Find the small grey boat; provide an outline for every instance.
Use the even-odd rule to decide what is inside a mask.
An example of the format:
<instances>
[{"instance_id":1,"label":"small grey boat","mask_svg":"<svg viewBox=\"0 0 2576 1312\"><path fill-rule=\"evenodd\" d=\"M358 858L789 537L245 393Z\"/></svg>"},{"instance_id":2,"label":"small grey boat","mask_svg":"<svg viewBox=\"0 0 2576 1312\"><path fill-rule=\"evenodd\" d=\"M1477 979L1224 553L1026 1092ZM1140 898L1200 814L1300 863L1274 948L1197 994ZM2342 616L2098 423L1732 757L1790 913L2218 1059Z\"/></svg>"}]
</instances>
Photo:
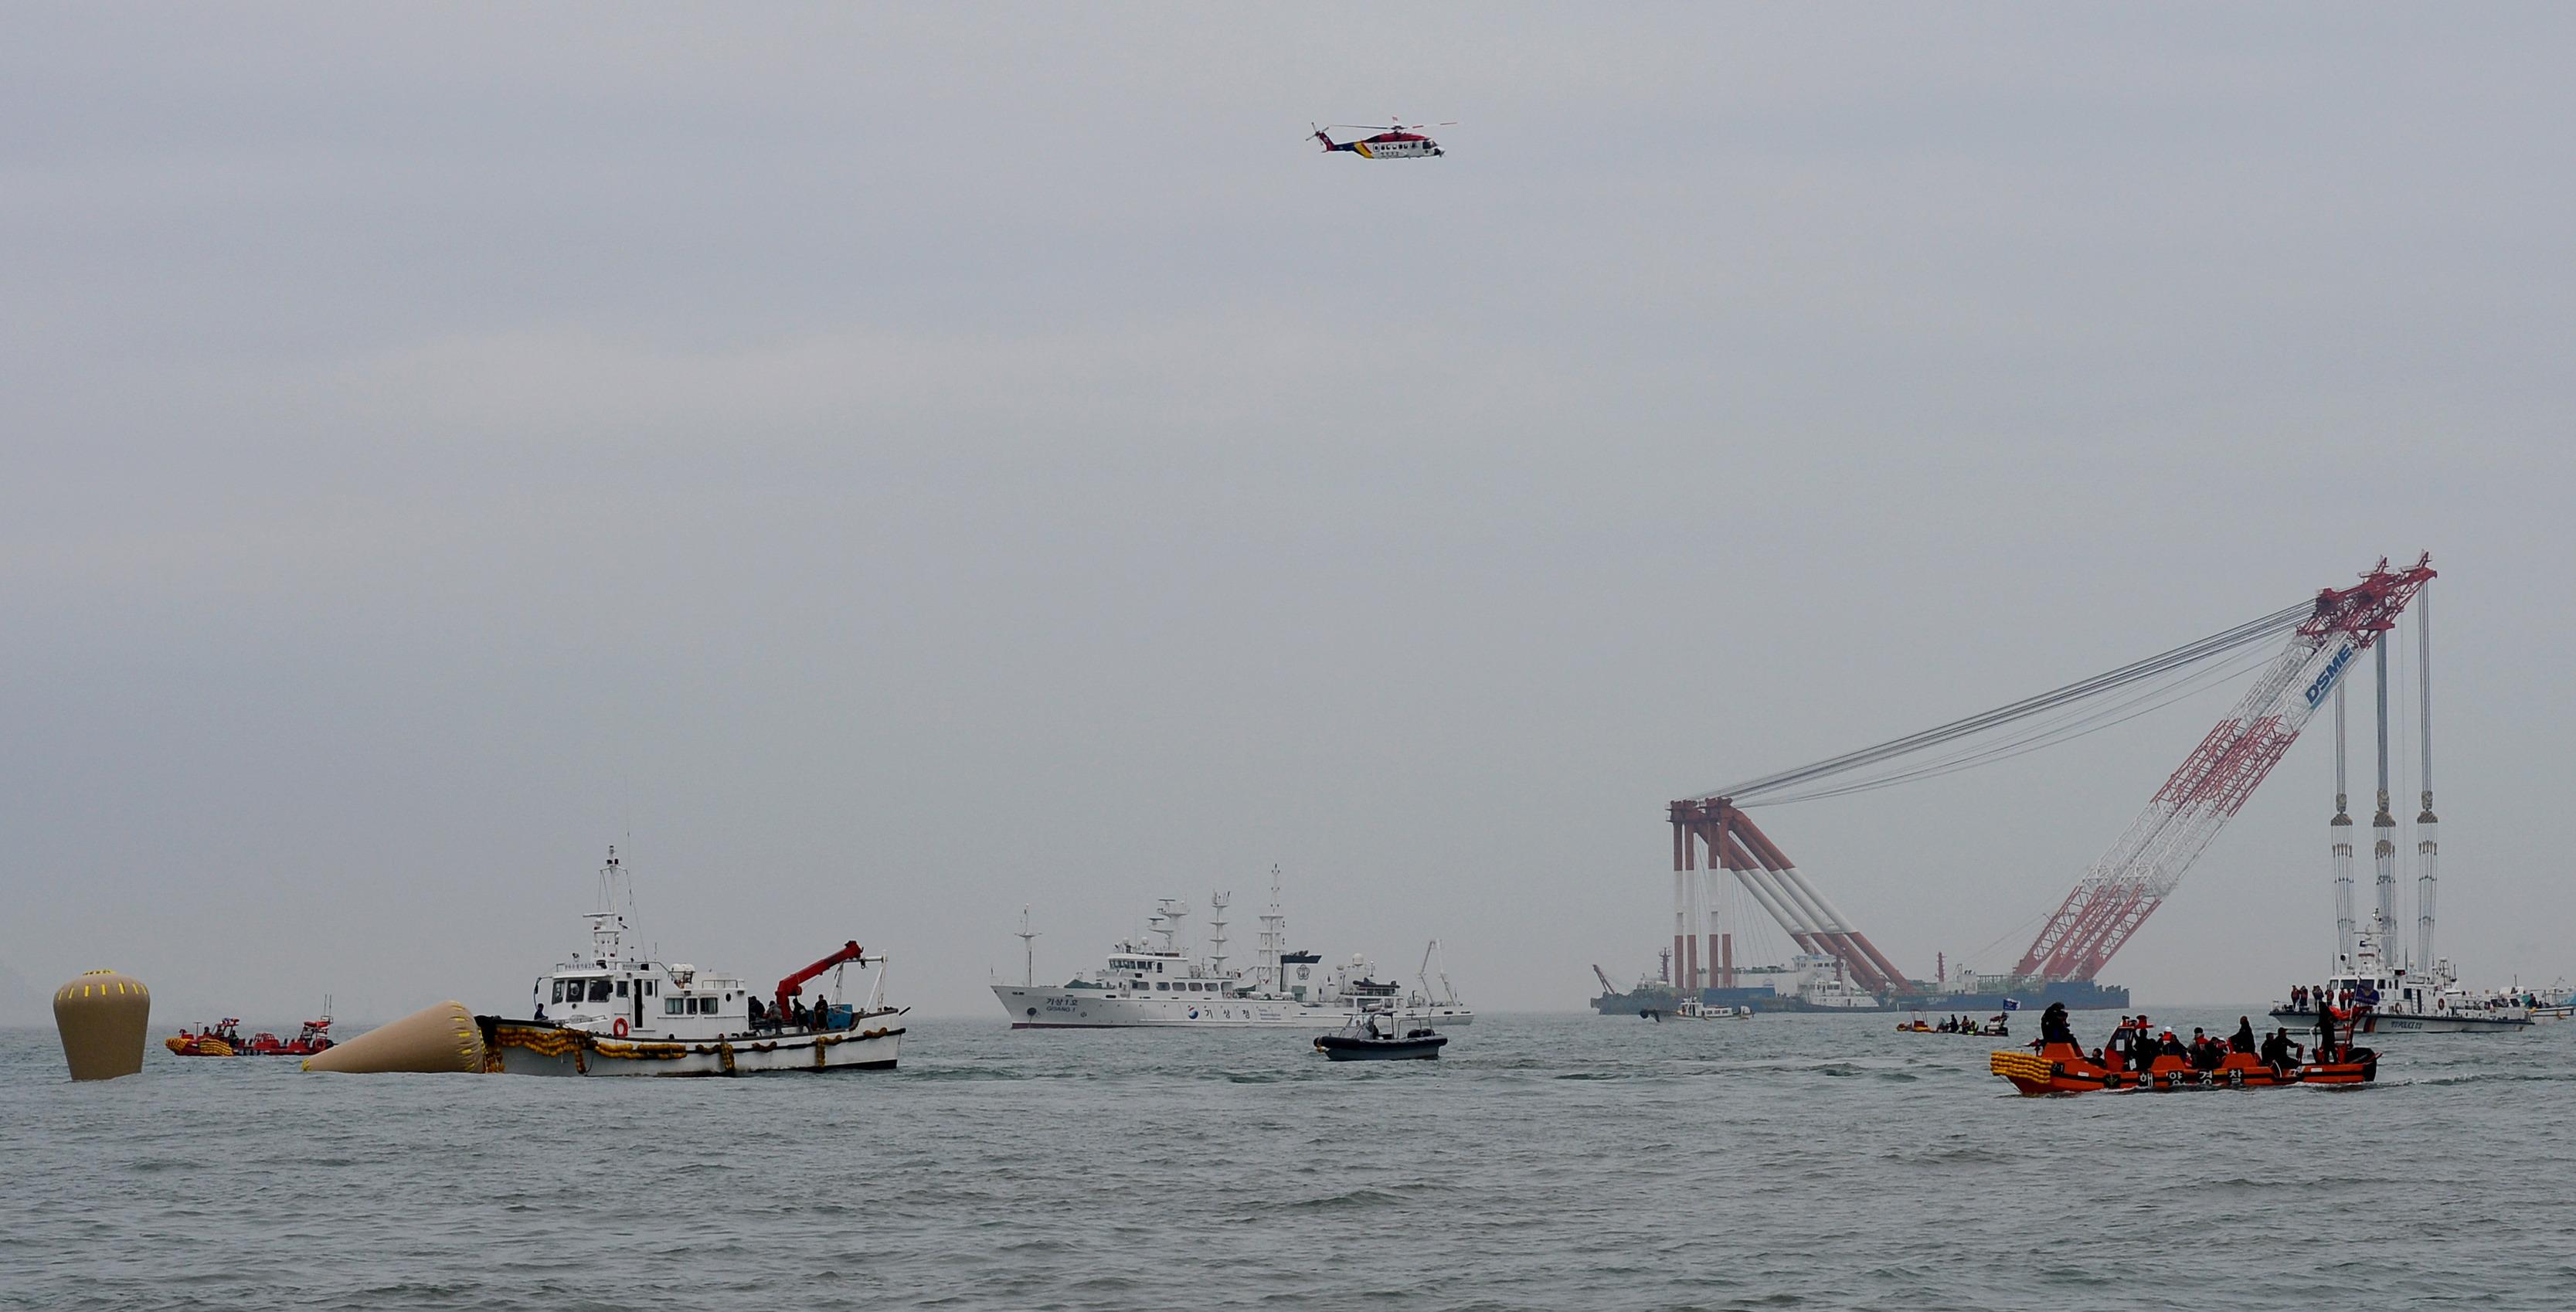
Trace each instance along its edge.
<instances>
[{"instance_id":1,"label":"small grey boat","mask_svg":"<svg viewBox=\"0 0 2576 1312\"><path fill-rule=\"evenodd\" d=\"M1436 1060L1449 1039L1427 1027L1412 1028L1398 1034L1383 1013L1371 1013L1363 1022L1338 1032L1316 1037L1313 1046L1334 1061L1371 1060Z\"/></svg>"}]
</instances>

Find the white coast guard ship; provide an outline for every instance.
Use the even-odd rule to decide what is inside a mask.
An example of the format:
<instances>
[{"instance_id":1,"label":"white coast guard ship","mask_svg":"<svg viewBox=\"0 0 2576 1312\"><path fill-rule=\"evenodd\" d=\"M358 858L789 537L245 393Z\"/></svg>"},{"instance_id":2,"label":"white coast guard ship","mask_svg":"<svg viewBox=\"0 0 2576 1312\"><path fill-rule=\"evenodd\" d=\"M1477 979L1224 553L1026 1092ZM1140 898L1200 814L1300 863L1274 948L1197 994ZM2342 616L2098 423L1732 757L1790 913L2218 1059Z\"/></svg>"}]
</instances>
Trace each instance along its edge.
<instances>
[{"instance_id":1,"label":"white coast guard ship","mask_svg":"<svg viewBox=\"0 0 2576 1312\"><path fill-rule=\"evenodd\" d=\"M991 986L1015 1029L1153 1027L1208 1029L1267 1027L1339 1029L1374 1013L1442 1028L1472 1024L1473 1012L1459 1003L1442 970L1436 993L1430 987L1436 941L1426 950L1421 987L1408 992L1362 955L1328 968L1317 953L1289 950L1274 869L1271 904L1263 917L1255 963L1249 972L1228 968L1225 895L1216 895L1206 955L1192 958L1178 948L1179 923L1189 911L1178 899L1163 899L1149 921L1148 940L1117 943L1103 968L1059 986L1034 985L1033 952L1028 956L1023 983ZM1020 936L1026 948L1036 935L1026 928L1025 912Z\"/></svg>"},{"instance_id":2,"label":"white coast guard ship","mask_svg":"<svg viewBox=\"0 0 2576 1312\"><path fill-rule=\"evenodd\" d=\"M2294 1025L2315 1026L2320 991L2338 1007L2358 1012L2356 1028L2361 1034L2503 1032L2526 1029L2534 1023L2533 995L2516 992L2476 993L2457 984L2455 966L2447 959L2438 959L2430 970L2415 974L2390 962L2382 946L2387 928L2375 911L2367 927L2355 935L2353 953L2338 956L2337 969L2319 986L2296 986L2289 997L2268 1010L2274 1019Z\"/></svg>"},{"instance_id":3,"label":"white coast guard ship","mask_svg":"<svg viewBox=\"0 0 2576 1312\"><path fill-rule=\"evenodd\" d=\"M894 1068L904 1028L883 999L883 956L867 956L854 941L779 981L765 1006L739 977L624 951L625 916L613 908L627 878L612 847L600 877L602 910L590 913L590 944L535 982L531 1020L476 1017L485 1039L487 1071L547 1075L687 1076ZM809 1000L803 987L830 971L838 984L850 966L862 976L849 994L862 1002L834 1002L819 985Z\"/></svg>"}]
</instances>

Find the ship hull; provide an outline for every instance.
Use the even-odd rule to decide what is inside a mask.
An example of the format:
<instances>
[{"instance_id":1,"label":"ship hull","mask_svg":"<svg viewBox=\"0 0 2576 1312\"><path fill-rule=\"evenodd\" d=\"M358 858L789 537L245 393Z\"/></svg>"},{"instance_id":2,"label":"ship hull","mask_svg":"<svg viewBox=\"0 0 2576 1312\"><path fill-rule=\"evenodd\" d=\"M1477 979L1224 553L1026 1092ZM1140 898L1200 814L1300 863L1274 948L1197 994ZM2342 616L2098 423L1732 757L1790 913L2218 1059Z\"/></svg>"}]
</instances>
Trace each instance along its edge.
<instances>
[{"instance_id":1,"label":"ship hull","mask_svg":"<svg viewBox=\"0 0 2576 1312\"><path fill-rule=\"evenodd\" d=\"M1640 990L1622 993L1608 992L1590 999L1590 1004L1598 1015L1609 1016L1640 1017L1651 1011L1668 1015L1673 1013L1679 1002L1678 995L1667 993L1652 993Z\"/></svg>"},{"instance_id":2,"label":"ship hull","mask_svg":"<svg viewBox=\"0 0 2576 1312\"><path fill-rule=\"evenodd\" d=\"M776 1073L896 1069L903 1027L856 1031L792 1033L679 1041L616 1038L546 1024L477 1017L485 1036L487 1072L548 1076L671 1077L728 1076Z\"/></svg>"},{"instance_id":3,"label":"ship hull","mask_svg":"<svg viewBox=\"0 0 2576 1312\"><path fill-rule=\"evenodd\" d=\"M1359 1006L1315 1005L1273 1000L1224 1000L1112 994L1096 990L997 985L992 988L1015 1029L1145 1028L1200 1029L1337 1028L1355 1023L1365 1014ZM1404 1022L1452 1028L1473 1024L1473 1011L1453 1004L1397 1008L1391 1014Z\"/></svg>"},{"instance_id":4,"label":"ship hull","mask_svg":"<svg viewBox=\"0 0 2576 1312\"><path fill-rule=\"evenodd\" d=\"M1962 1012L1982 1017L2004 1011L2005 995L1988 993L1903 996L1887 1001L1868 1000L1854 1005L1818 1005L1798 996L1763 989L1702 989L1701 1000L1711 1006L1751 1005L1758 1013L1793 1012ZM2011 994L2022 1010L2040 1010L2052 1003L2062 1003L2070 1010L2124 1010L2131 1005L2126 987L2082 982L2052 983L2032 992ZM1671 991L1638 990L1624 993L1605 993L1589 1000L1599 1015L1633 1017L1653 1012L1670 1017L1682 998Z\"/></svg>"},{"instance_id":5,"label":"ship hull","mask_svg":"<svg viewBox=\"0 0 2576 1312\"><path fill-rule=\"evenodd\" d=\"M2361 1017L2358 1032L2362 1034L2449 1033L2495 1033L2520 1031L2531 1027L2531 1019L2520 1016L2477 1016L2449 1014L2372 1013ZM2275 1020L2289 1026L2313 1029L2318 1022L2314 1010L2276 1008L2267 1013Z\"/></svg>"}]
</instances>

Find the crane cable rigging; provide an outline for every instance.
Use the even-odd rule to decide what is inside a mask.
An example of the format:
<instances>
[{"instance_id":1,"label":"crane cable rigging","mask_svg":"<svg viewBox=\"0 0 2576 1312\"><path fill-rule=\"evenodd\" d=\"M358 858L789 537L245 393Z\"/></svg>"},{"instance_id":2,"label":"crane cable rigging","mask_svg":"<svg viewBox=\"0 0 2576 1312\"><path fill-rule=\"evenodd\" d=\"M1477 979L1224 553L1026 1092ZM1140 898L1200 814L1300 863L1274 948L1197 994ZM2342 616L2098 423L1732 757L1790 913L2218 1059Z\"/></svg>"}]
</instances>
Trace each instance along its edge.
<instances>
[{"instance_id":1,"label":"crane cable rigging","mask_svg":"<svg viewBox=\"0 0 2576 1312\"><path fill-rule=\"evenodd\" d=\"M1775 805L1872 790L1988 764L2105 729L2241 675L2262 664L2269 653L2250 661L2228 661L2211 670L2210 664L2297 629L2316 613L2316 602L2304 601L2198 640L2034 696L1920 732L1802 766L1743 781L1700 795L1706 800L1727 799L1738 805ZM1979 740L1925 764L1855 779L1842 777L1923 754L1968 739ZM2099 701L2126 690L2126 697L2104 706Z\"/></svg>"}]
</instances>

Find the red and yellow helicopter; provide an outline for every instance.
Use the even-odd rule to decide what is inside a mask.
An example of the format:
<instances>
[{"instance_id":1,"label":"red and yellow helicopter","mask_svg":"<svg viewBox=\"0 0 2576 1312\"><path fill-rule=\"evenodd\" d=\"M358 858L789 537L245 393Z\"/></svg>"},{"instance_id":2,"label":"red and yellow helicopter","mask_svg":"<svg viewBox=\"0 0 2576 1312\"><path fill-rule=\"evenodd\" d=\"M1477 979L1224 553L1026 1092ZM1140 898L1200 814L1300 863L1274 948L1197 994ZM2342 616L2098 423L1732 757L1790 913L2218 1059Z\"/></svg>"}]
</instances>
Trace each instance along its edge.
<instances>
[{"instance_id":1,"label":"red and yellow helicopter","mask_svg":"<svg viewBox=\"0 0 2576 1312\"><path fill-rule=\"evenodd\" d=\"M1316 127L1310 123L1314 138L1322 142L1326 152L1341 151L1353 152L1366 159L1405 159L1439 157L1446 153L1438 143L1419 133L1419 129L1430 126L1453 126L1455 121L1433 124L1393 125L1359 125L1339 124ZM1334 128L1376 132L1373 136L1341 143L1334 142L1327 133Z\"/></svg>"}]
</instances>

